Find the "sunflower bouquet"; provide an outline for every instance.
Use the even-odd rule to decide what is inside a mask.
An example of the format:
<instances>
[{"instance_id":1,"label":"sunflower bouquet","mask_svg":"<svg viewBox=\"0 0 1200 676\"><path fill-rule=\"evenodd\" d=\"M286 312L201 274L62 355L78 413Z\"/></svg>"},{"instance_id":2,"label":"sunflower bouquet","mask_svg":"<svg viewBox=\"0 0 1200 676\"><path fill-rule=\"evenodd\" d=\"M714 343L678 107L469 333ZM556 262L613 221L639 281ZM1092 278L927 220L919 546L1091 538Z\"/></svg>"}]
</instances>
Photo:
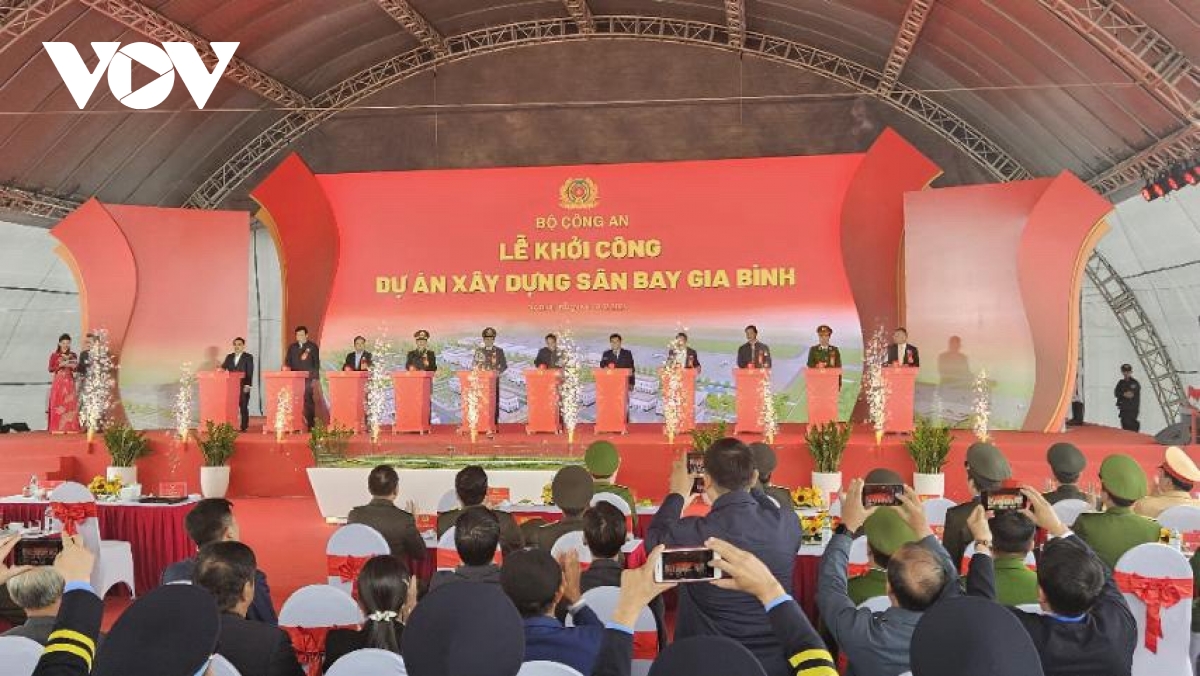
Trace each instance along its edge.
<instances>
[{"instance_id":1,"label":"sunflower bouquet","mask_svg":"<svg viewBox=\"0 0 1200 676\"><path fill-rule=\"evenodd\" d=\"M545 505L554 505L553 499L552 484L549 483L544 485L542 492L542 503Z\"/></svg>"},{"instance_id":2,"label":"sunflower bouquet","mask_svg":"<svg viewBox=\"0 0 1200 676\"><path fill-rule=\"evenodd\" d=\"M115 476L111 480L97 474L91 481L88 486L89 491L96 497L100 499L115 499L123 486L121 479Z\"/></svg>"},{"instance_id":3,"label":"sunflower bouquet","mask_svg":"<svg viewBox=\"0 0 1200 676\"><path fill-rule=\"evenodd\" d=\"M818 508L826 506L824 497L821 490L815 487L798 487L792 491L793 502L797 508Z\"/></svg>"}]
</instances>

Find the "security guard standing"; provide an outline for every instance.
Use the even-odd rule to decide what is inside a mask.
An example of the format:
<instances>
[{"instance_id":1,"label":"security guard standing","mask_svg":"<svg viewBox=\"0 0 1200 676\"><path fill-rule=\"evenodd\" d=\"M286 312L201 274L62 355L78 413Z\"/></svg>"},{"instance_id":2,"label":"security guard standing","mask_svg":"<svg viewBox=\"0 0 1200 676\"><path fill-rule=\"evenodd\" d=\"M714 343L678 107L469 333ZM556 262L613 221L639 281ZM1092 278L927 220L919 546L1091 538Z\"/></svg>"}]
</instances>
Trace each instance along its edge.
<instances>
[{"instance_id":1,"label":"security guard standing","mask_svg":"<svg viewBox=\"0 0 1200 676\"><path fill-rule=\"evenodd\" d=\"M1123 554L1137 545L1159 541L1160 525L1155 521L1133 513L1131 506L1147 494L1146 474L1134 459L1125 454L1113 454L1106 458L1100 467L1100 476L1105 495L1106 509L1103 513L1080 514L1073 526L1074 533L1089 545L1109 568L1113 568Z\"/></svg>"},{"instance_id":2,"label":"security guard standing","mask_svg":"<svg viewBox=\"0 0 1200 676\"><path fill-rule=\"evenodd\" d=\"M556 473L551 486L553 502L563 511L563 519L557 522L543 525L536 529L534 538L526 537L526 543L537 543L537 546L549 551L560 537L569 532L582 531L583 527L581 516L583 511L589 506L593 493L593 479L585 468L575 465L571 465L562 468Z\"/></svg>"},{"instance_id":3,"label":"security guard standing","mask_svg":"<svg viewBox=\"0 0 1200 676\"><path fill-rule=\"evenodd\" d=\"M636 502L631 490L625 486L613 483L620 465L620 458L618 450L609 440L599 440L590 444L585 451L584 466L593 479L593 495L601 493L611 493L619 497L628 504L631 515L631 523L636 528L638 519Z\"/></svg>"},{"instance_id":4,"label":"security guard standing","mask_svg":"<svg viewBox=\"0 0 1200 676\"><path fill-rule=\"evenodd\" d=\"M1088 497L1077 485L1079 477L1086 466L1086 459L1080 450L1072 444L1065 442L1060 442L1052 445L1047 451L1047 461L1051 468L1058 486L1055 490L1042 494L1049 503L1054 504L1062 500L1075 499L1089 501Z\"/></svg>"},{"instance_id":5,"label":"security guard standing","mask_svg":"<svg viewBox=\"0 0 1200 676\"><path fill-rule=\"evenodd\" d=\"M1136 432L1140 430L1140 423L1138 419L1140 408L1140 383L1132 375L1132 366L1124 363L1121 367L1122 379L1115 385L1114 392L1122 429Z\"/></svg>"},{"instance_id":6,"label":"security guard standing","mask_svg":"<svg viewBox=\"0 0 1200 676\"><path fill-rule=\"evenodd\" d=\"M427 330L422 329L415 332L414 337L416 344L416 349L409 351L407 355L405 368L409 371L437 371L436 354L428 348L428 342L430 335Z\"/></svg>"},{"instance_id":7,"label":"security guard standing","mask_svg":"<svg viewBox=\"0 0 1200 676\"><path fill-rule=\"evenodd\" d=\"M855 604L860 604L870 598L887 595L887 575L886 568L891 556L906 543L918 541L918 537L895 508L878 508L863 522L863 530L866 535L871 561L869 572L849 579L847 585L848 595Z\"/></svg>"},{"instance_id":8,"label":"security guard standing","mask_svg":"<svg viewBox=\"0 0 1200 676\"><path fill-rule=\"evenodd\" d=\"M1191 493L1200 479L1200 469L1180 447L1170 447L1166 449L1164 461L1160 468L1155 494L1140 499L1134 506L1134 513L1151 518L1157 518L1165 510L1176 506L1183 505L1200 507L1200 501L1192 497Z\"/></svg>"},{"instance_id":9,"label":"security guard standing","mask_svg":"<svg viewBox=\"0 0 1200 676\"><path fill-rule=\"evenodd\" d=\"M966 523L971 513L980 502L979 496L980 492L999 488L1003 482L1011 477L1011 467L1002 452L992 444L985 442L976 442L968 448L966 456L966 468L968 484L973 494L972 500L948 509L946 515L943 539L944 546L953 562L958 562L962 559L967 543L974 540Z\"/></svg>"},{"instance_id":10,"label":"security guard standing","mask_svg":"<svg viewBox=\"0 0 1200 676\"><path fill-rule=\"evenodd\" d=\"M795 505L790 491L786 488L769 484L772 474L777 465L777 456L773 449L767 444L760 441L749 444L758 474L760 486L764 493L775 500L782 509L794 509Z\"/></svg>"}]
</instances>

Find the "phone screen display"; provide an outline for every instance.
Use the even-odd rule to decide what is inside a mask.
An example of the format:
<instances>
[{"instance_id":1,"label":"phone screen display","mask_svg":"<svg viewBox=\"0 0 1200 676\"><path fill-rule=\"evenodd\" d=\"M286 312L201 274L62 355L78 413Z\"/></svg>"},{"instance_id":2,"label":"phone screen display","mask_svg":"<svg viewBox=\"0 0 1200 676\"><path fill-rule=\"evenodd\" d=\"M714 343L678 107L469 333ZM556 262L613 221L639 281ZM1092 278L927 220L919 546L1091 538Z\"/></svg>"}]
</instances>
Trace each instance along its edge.
<instances>
[{"instance_id":1,"label":"phone screen display","mask_svg":"<svg viewBox=\"0 0 1200 676\"><path fill-rule=\"evenodd\" d=\"M665 550L662 554L659 571L662 575L658 576L660 582L693 582L713 580L720 577L720 571L712 565L716 556L712 549L693 548L690 549Z\"/></svg>"},{"instance_id":2,"label":"phone screen display","mask_svg":"<svg viewBox=\"0 0 1200 676\"><path fill-rule=\"evenodd\" d=\"M18 566L45 566L52 565L56 557L62 550L62 540L57 538L51 539L24 539L17 543L14 549L14 564Z\"/></svg>"},{"instance_id":3,"label":"phone screen display","mask_svg":"<svg viewBox=\"0 0 1200 676\"><path fill-rule=\"evenodd\" d=\"M996 512L1020 510L1028 507L1028 502L1025 496L1017 489L998 489L998 490L981 493L981 501L985 510Z\"/></svg>"},{"instance_id":4,"label":"phone screen display","mask_svg":"<svg viewBox=\"0 0 1200 676\"><path fill-rule=\"evenodd\" d=\"M863 488L862 499L863 506L868 508L882 506L895 506L901 504L899 496L904 493L904 486L901 484L865 484Z\"/></svg>"}]
</instances>

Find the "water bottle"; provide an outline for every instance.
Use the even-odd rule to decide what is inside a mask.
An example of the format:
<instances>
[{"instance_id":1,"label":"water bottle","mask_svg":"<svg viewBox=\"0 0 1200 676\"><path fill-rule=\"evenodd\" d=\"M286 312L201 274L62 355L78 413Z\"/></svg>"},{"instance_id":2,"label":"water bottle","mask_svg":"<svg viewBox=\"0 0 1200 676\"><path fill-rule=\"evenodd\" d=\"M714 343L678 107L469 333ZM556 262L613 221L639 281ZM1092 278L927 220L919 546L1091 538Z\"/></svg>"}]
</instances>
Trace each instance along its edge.
<instances>
[{"instance_id":1,"label":"water bottle","mask_svg":"<svg viewBox=\"0 0 1200 676\"><path fill-rule=\"evenodd\" d=\"M1168 544L1171 547L1182 552L1182 544L1183 546L1181 530L1176 529L1171 529Z\"/></svg>"},{"instance_id":2,"label":"water bottle","mask_svg":"<svg viewBox=\"0 0 1200 676\"><path fill-rule=\"evenodd\" d=\"M48 506L44 513L42 528L43 533L48 533L52 532L53 520L52 508Z\"/></svg>"},{"instance_id":3,"label":"water bottle","mask_svg":"<svg viewBox=\"0 0 1200 676\"><path fill-rule=\"evenodd\" d=\"M36 498L39 485L37 475L33 473L26 488L26 496L32 498Z\"/></svg>"}]
</instances>

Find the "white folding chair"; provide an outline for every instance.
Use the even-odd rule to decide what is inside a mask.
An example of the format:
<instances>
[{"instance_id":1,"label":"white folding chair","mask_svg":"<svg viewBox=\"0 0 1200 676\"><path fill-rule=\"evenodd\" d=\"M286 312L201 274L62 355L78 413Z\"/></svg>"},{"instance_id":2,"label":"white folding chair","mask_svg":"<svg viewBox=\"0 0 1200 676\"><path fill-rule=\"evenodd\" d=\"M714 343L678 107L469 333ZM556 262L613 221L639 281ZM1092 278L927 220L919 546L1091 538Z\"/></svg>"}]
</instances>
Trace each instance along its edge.
<instances>
[{"instance_id":1,"label":"white folding chair","mask_svg":"<svg viewBox=\"0 0 1200 676\"><path fill-rule=\"evenodd\" d=\"M1094 509L1086 501L1078 499L1065 499L1053 504L1052 506L1060 521L1066 526L1071 527L1074 523L1080 514L1094 512Z\"/></svg>"},{"instance_id":2,"label":"white folding chair","mask_svg":"<svg viewBox=\"0 0 1200 676\"><path fill-rule=\"evenodd\" d=\"M324 656L324 633L307 633L311 629L358 628L364 619L358 603L340 588L322 584L302 587L291 595L284 603L279 614L279 624L290 636L299 661L307 673L318 673Z\"/></svg>"},{"instance_id":3,"label":"white folding chair","mask_svg":"<svg viewBox=\"0 0 1200 676\"><path fill-rule=\"evenodd\" d=\"M1185 580L1190 583L1192 579L1191 567L1183 555L1172 547L1155 543L1140 545L1126 552L1117 562L1114 574L1133 615L1137 623L1138 635L1133 658L1132 676L1160 676L1166 674L1189 674L1193 668L1190 658L1192 600L1189 596L1170 606L1160 608L1162 635L1158 638L1155 652L1149 649L1146 639L1146 606L1136 594L1125 591L1122 576L1135 575L1141 578L1158 579Z\"/></svg>"},{"instance_id":4,"label":"white folding chair","mask_svg":"<svg viewBox=\"0 0 1200 676\"><path fill-rule=\"evenodd\" d=\"M614 506L626 517L631 517L632 513L632 509L626 501L616 494L611 492L599 492L594 494L590 502L590 506L594 506L601 502L606 502Z\"/></svg>"},{"instance_id":5,"label":"white folding chair","mask_svg":"<svg viewBox=\"0 0 1200 676\"><path fill-rule=\"evenodd\" d=\"M943 538L944 529L946 520L946 512L957 504L946 498L933 498L923 502L923 507L927 521L939 540Z\"/></svg>"},{"instance_id":6,"label":"white folding chair","mask_svg":"<svg viewBox=\"0 0 1200 676\"><path fill-rule=\"evenodd\" d=\"M830 506L829 510L829 514L831 518L835 517L840 519L842 511L842 503L840 498L836 498Z\"/></svg>"},{"instance_id":7,"label":"white folding chair","mask_svg":"<svg viewBox=\"0 0 1200 676\"><path fill-rule=\"evenodd\" d=\"M119 583L125 583L130 591L131 596L136 597L135 578L131 543L123 541L101 540L97 517L84 519L78 526L78 531L86 547L97 556L91 579L92 587L102 599L110 588ZM50 496L51 503L77 504L84 503L95 503L95 498L84 485L74 482L65 482L54 489ZM56 530L61 530L64 526L58 519L54 519L52 527Z\"/></svg>"},{"instance_id":8,"label":"white folding chair","mask_svg":"<svg viewBox=\"0 0 1200 676\"><path fill-rule=\"evenodd\" d=\"M1179 505L1169 508L1160 513L1157 519L1161 527L1171 530L1177 530L1183 533L1200 531L1200 507L1189 505Z\"/></svg>"},{"instance_id":9,"label":"white folding chair","mask_svg":"<svg viewBox=\"0 0 1200 676\"><path fill-rule=\"evenodd\" d=\"M584 540L584 535L582 531L571 531L559 537L552 546L551 555L557 560L560 555L573 550L578 554L579 560L581 567L585 568L591 565L593 559L591 551L587 546Z\"/></svg>"},{"instance_id":10,"label":"white folding chair","mask_svg":"<svg viewBox=\"0 0 1200 676\"><path fill-rule=\"evenodd\" d=\"M218 654L213 656L210 664L212 676L242 676L236 667L223 656Z\"/></svg>"},{"instance_id":11,"label":"white folding chair","mask_svg":"<svg viewBox=\"0 0 1200 676\"><path fill-rule=\"evenodd\" d=\"M857 537L852 542L848 554L848 576L855 577L866 572L871 563L867 540L867 537Z\"/></svg>"},{"instance_id":12,"label":"white folding chair","mask_svg":"<svg viewBox=\"0 0 1200 676\"><path fill-rule=\"evenodd\" d=\"M359 649L341 657L325 672L325 676L407 676L405 664L401 656L385 650L377 649Z\"/></svg>"},{"instance_id":13,"label":"white folding chair","mask_svg":"<svg viewBox=\"0 0 1200 676\"><path fill-rule=\"evenodd\" d=\"M645 676L657 655L658 627L652 612L647 605L641 609L634 626L635 636L631 676ZM606 623L611 620L619 599L620 588L613 586L601 586L589 590L583 594L582 598L587 605L596 615L600 621ZM573 618L569 614L566 620L566 626L574 626Z\"/></svg>"},{"instance_id":14,"label":"white folding chair","mask_svg":"<svg viewBox=\"0 0 1200 676\"><path fill-rule=\"evenodd\" d=\"M868 598L858 605L858 608L865 608L875 612L883 612L890 608L892 604L888 596L882 595Z\"/></svg>"},{"instance_id":15,"label":"white folding chair","mask_svg":"<svg viewBox=\"0 0 1200 676\"><path fill-rule=\"evenodd\" d=\"M550 661L531 661L523 663L517 675L518 676L583 676L583 674L564 664Z\"/></svg>"},{"instance_id":16,"label":"white folding chair","mask_svg":"<svg viewBox=\"0 0 1200 676\"><path fill-rule=\"evenodd\" d=\"M43 651L43 646L30 638L10 636L12 637L0 637L0 664L4 665L3 673L7 676L30 676L34 671Z\"/></svg>"},{"instance_id":17,"label":"white folding chair","mask_svg":"<svg viewBox=\"0 0 1200 676\"><path fill-rule=\"evenodd\" d=\"M372 527L362 524L347 524L337 529L328 541L326 550L329 585L342 589L348 594L352 593L358 573L369 558L390 554L390 547L384 537Z\"/></svg>"},{"instance_id":18,"label":"white folding chair","mask_svg":"<svg viewBox=\"0 0 1200 676\"><path fill-rule=\"evenodd\" d=\"M456 491L454 489L450 489L439 498L437 505L437 513L442 513L451 511L460 507L460 505Z\"/></svg>"}]
</instances>

